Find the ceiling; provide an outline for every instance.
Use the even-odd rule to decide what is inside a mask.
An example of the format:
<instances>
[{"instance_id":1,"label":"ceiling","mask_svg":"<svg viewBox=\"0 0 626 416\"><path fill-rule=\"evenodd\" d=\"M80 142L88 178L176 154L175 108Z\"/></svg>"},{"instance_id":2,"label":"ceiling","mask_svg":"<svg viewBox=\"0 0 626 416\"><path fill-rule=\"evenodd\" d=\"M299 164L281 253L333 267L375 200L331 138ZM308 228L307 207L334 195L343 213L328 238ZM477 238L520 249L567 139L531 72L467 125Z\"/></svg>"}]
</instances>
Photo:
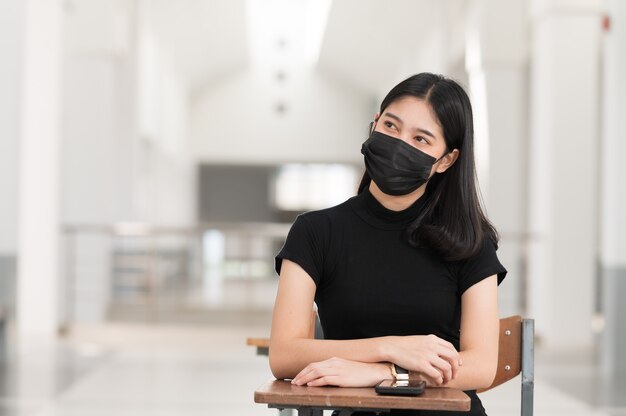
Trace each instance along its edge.
<instances>
[{"instance_id":1,"label":"ceiling","mask_svg":"<svg viewBox=\"0 0 626 416\"><path fill-rule=\"evenodd\" d=\"M443 9L447 2L427 0L395 0L389 1L367 0L335 0L332 5L320 54L319 67L323 71L337 76L362 90L374 93L387 86L407 67L408 73L414 73L420 56L420 47L443 22Z\"/></svg>"},{"instance_id":2,"label":"ceiling","mask_svg":"<svg viewBox=\"0 0 626 416\"><path fill-rule=\"evenodd\" d=\"M319 54L318 69L325 74L342 80L367 93L376 93L405 73L413 73L421 67L429 67L423 62L422 44L425 48L428 42L432 43L433 34L446 28L450 11L464 7L465 0L334 0L331 4ZM158 37L173 57L179 73L187 79L192 88L200 88L225 74L244 67L249 63L249 53L246 35L246 0L186 0L182 1L160 0L150 0L146 3L151 23ZM304 2L317 0L290 0ZM288 14L283 19L291 19Z\"/></svg>"},{"instance_id":3,"label":"ceiling","mask_svg":"<svg viewBox=\"0 0 626 416\"><path fill-rule=\"evenodd\" d=\"M147 16L157 38L173 59L178 73L187 80L191 88L197 88L215 79L245 66L248 58L246 36L246 19L245 0L183 0L179 1L165 0L145 0Z\"/></svg>"},{"instance_id":4,"label":"ceiling","mask_svg":"<svg viewBox=\"0 0 626 416\"><path fill-rule=\"evenodd\" d=\"M309 15L322 0L287 0L294 3L279 3L285 0L133 0L66 0L75 17L70 21L83 25L75 32L86 36L72 36L74 44L86 43L104 45L113 51L123 49L124 43L106 45L113 39L132 39L133 17L136 12L140 22L149 26L162 49L170 56L177 73L185 80L192 93L206 90L226 75L245 68L251 64L251 46L248 40L250 23L248 2L258 1L257 7L273 18L266 25L278 22L295 24L303 17L292 15L295 3ZM317 69L328 76L334 77L363 92L374 94L389 87L388 83L396 81L398 77L430 66L432 56L447 45L444 38L434 36L453 32L458 25L450 24L450 16L465 8L466 0L332 0L321 40ZM107 35L113 29L126 27L121 35Z\"/></svg>"}]
</instances>

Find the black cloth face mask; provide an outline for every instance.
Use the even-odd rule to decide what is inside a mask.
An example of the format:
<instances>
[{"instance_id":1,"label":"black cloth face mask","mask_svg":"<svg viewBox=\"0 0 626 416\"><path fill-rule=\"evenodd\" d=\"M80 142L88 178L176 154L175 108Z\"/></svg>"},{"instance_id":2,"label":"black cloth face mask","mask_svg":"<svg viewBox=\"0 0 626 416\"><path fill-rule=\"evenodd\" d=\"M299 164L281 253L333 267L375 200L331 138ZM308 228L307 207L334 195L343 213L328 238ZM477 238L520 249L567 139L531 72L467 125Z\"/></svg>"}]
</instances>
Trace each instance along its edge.
<instances>
[{"instance_id":1,"label":"black cloth face mask","mask_svg":"<svg viewBox=\"0 0 626 416\"><path fill-rule=\"evenodd\" d=\"M399 139L384 134L374 130L368 139L363 143L361 152L364 156L366 170L370 177L385 194L397 196L409 194L428 181L432 167L438 160L414 147Z\"/></svg>"}]
</instances>

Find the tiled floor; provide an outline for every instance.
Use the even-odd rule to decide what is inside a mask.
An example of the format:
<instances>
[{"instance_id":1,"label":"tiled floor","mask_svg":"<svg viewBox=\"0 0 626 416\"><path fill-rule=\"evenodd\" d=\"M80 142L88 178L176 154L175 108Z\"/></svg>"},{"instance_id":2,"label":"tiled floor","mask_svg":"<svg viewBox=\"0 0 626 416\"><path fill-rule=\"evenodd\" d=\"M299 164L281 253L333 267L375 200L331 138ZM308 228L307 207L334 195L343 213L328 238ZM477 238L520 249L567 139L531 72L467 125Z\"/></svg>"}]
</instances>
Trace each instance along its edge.
<instances>
[{"instance_id":1,"label":"tiled floor","mask_svg":"<svg viewBox=\"0 0 626 416\"><path fill-rule=\"evenodd\" d=\"M0 416L138 416L277 415L276 411L253 403L253 389L272 377L265 357L257 356L252 348L245 345L246 336L266 336L268 328L262 325L228 327L215 325L190 327L169 326L111 325L103 328L81 328L74 331L69 339L51 350L31 346L12 359L4 370L0 386ZM580 394L570 389L571 384L583 388L575 379L585 379L591 372L589 365L577 366L564 363L560 368L551 355L538 352L537 377L535 388L535 415L611 415L626 415L620 392L626 391L626 383L614 387L616 397L608 401L593 394ZM519 415L519 380L515 380L481 396L489 415ZM559 385L559 373L563 383Z\"/></svg>"}]
</instances>

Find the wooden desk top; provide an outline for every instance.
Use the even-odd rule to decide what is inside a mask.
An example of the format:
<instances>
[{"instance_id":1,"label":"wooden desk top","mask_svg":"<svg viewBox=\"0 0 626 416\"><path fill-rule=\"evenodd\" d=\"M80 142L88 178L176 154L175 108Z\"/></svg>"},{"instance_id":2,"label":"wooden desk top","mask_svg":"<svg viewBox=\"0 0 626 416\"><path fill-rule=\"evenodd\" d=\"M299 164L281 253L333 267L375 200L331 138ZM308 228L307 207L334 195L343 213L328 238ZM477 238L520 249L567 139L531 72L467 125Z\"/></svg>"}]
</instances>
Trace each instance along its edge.
<instances>
[{"instance_id":1,"label":"wooden desk top","mask_svg":"<svg viewBox=\"0 0 626 416\"><path fill-rule=\"evenodd\" d=\"M247 338L246 343L249 346L254 346L262 348L269 348L269 338Z\"/></svg>"},{"instance_id":2,"label":"wooden desk top","mask_svg":"<svg viewBox=\"0 0 626 416\"><path fill-rule=\"evenodd\" d=\"M359 409L376 409L380 410L395 409L421 409L459 411L470 411L471 399L461 390L442 388L427 388L422 395L413 397L405 396L388 396L378 395L373 388L310 387L292 385L289 381L275 380L267 383L256 390L254 398L256 403L265 403L274 407L296 408L305 407L340 409L340 408Z\"/></svg>"}]
</instances>

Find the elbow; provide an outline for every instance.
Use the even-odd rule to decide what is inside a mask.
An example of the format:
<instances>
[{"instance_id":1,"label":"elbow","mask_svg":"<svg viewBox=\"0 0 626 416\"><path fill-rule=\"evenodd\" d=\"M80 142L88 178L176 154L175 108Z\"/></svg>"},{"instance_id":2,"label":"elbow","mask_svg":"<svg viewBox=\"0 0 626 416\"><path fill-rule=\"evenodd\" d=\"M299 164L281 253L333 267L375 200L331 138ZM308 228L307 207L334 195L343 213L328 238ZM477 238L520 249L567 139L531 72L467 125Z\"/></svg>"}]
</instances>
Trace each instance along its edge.
<instances>
[{"instance_id":1,"label":"elbow","mask_svg":"<svg viewBox=\"0 0 626 416\"><path fill-rule=\"evenodd\" d=\"M489 388L493 383L495 376L485 375L476 380L476 383L473 389L478 390L485 390Z\"/></svg>"},{"instance_id":2,"label":"elbow","mask_svg":"<svg viewBox=\"0 0 626 416\"><path fill-rule=\"evenodd\" d=\"M480 373L480 375L477 380L477 384L476 389L486 389L490 387L493 383L495 379L497 372L497 357L494 359L488 360L483 369Z\"/></svg>"},{"instance_id":3,"label":"elbow","mask_svg":"<svg viewBox=\"0 0 626 416\"><path fill-rule=\"evenodd\" d=\"M269 361L270 369L274 377L279 380L292 378L295 376L289 368L287 360L285 358L285 354L281 354L280 349L276 346L272 346L269 351Z\"/></svg>"},{"instance_id":4,"label":"elbow","mask_svg":"<svg viewBox=\"0 0 626 416\"><path fill-rule=\"evenodd\" d=\"M270 369L274 377L279 380L290 378L291 378L288 372L284 367L278 360L274 359L274 360L270 359Z\"/></svg>"}]
</instances>

